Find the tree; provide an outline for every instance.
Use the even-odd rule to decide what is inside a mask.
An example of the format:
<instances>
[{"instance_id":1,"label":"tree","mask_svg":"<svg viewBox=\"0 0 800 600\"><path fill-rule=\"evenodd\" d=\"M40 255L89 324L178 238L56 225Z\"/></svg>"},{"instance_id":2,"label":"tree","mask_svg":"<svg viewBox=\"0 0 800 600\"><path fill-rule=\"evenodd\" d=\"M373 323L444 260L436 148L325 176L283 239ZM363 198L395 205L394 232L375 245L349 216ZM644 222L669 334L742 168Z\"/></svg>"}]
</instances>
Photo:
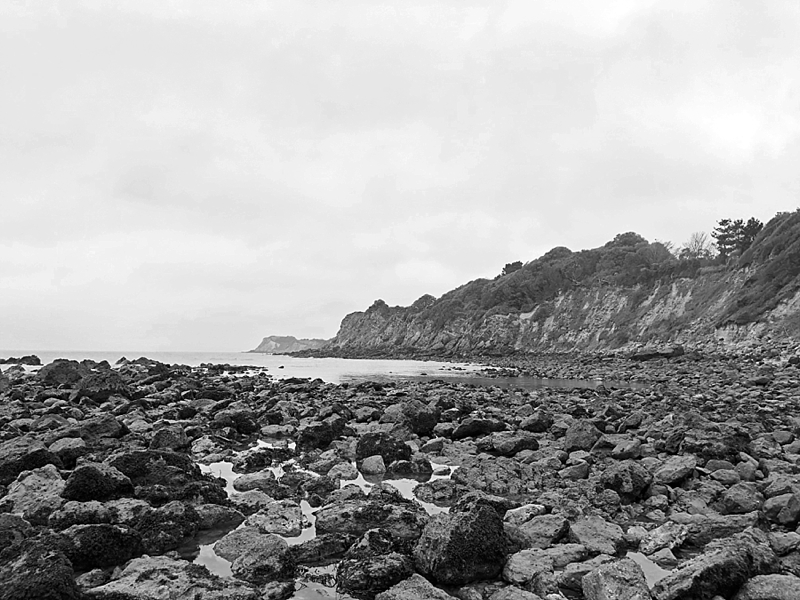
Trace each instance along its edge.
<instances>
[{"instance_id":1,"label":"tree","mask_svg":"<svg viewBox=\"0 0 800 600\"><path fill-rule=\"evenodd\" d=\"M511 263L507 263L503 268L501 276L505 276L522 268L523 264L521 261L516 261Z\"/></svg>"},{"instance_id":2,"label":"tree","mask_svg":"<svg viewBox=\"0 0 800 600\"><path fill-rule=\"evenodd\" d=\"M751 246L755 238L763 227L763 223L757 219L751 217L746 223L741 219L732 220L730 219L723 219L719 221L712 233L721 258L726 260L735 253L741 254Z\"/></svg>"},{"instance_id":3,"label":"tree","mask_svg":"<svg viewBox=\"0 0 800 600\"><path fill-rule=\"evenodd\" d=\"M705 232L693 232L688 241L682 245L677 256L682 260L697 259L709 259L713 257L712 244Z\"/></svg>"}]
</instances>

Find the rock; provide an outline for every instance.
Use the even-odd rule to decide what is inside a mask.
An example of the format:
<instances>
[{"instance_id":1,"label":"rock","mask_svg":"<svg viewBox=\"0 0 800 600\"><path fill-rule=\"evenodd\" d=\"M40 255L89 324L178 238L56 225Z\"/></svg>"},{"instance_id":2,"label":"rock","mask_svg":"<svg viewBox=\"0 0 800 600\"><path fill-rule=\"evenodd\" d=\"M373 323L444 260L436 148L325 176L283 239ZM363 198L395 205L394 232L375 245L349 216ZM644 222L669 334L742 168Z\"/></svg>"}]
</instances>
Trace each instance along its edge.
<instances>
[{"instance_id":1,"label":"rock","mask_svg":"<svg viewBox=\"0 0 800 600\"><path fill-rule=\"evenodd\" d=\"M734 597L733 600L795 600L800 597L800 577L793 575L770 574L768 575L761 575L754 577L745 583Z\"/></svg>"},{"instance_id":2,"label":"rock","mask_svg":"<svg viewBox=\"0 0 800 600\"><path fill-rule=\"evenodd\" d=\"M272 581L289 579L294 575L295 565L287 543L283 539L270 534L257 545L249 548L235 559L230 567L234 576L259 586Z\"/></svg>"},{"instance_id":3,"label":"rock","mask_svg":"<svg viewBox=\"0 0 800 600\"><path fill-rule=\"evenodd\" d=\"M103 501L133 495L134 489L131 479L114 467L103 463L84 463L77 467L67 479L62 494L65 499L84 502L94 500Z\"/></svg>"},{"instance_id":4,"label":"rock","mask_svg":"<svg viewBox=\"0 0 800 600\"><path fill-rule=\"evenodd\" d=\"M544 550L538 549L526 549L509 556L503 568L502 576L505 581L512 584L525 587L533 587L537 578L544 574L548 575L553 573L554 565L553 557Z\"/></svg>"},{"instance_id":5,"label":"rock","mask_svg":"<svg viewBox=\"0 0 800 600\"><path fill-rule=\"evenodd\" d=\"M541 409L535 411L529 416L523 419L520 425L521 429L534 433L544 433L553 425L554 419L551 413Z\"/></svg>"},{"instance_id":6,"label":"rock","mask_svg":"<svg viewBox=\"0 0 800 600\"><path fill-rule=\"evenodd\" d=\"M534 517L543 515L546 511L545 507L539 504L525 504L525 505L507 510L504 516L504 521L516 526L520 526Z\"/></svg>"},{"instance_id":7,"label":"rock","mask_svg":"<svg viewBox=\"0 0 800 600\"><path fill-rule=\"evenodd\" d=\"M569 521L561 515L541 515L533 518L521 525L519 529L524 536L528 547L535 548L547 548L554 544L563 538L569 530Z\"/></svg>"},{"instance_id":8,"label":"rock","mask_svg":"<svg viewBox=\"0 0 800 600\"><path fill-rule=\"evenodd\" d=\"M453 596L432 585L427 579L418 574L414 573L409 577L398 583L375 597L376 600L452 600Z\"/></svg>"},{"instance_id":9,"label":"rock","mask_svg":"<svg viewBox=\"0 0 800 600\"><path fill-rule=\"evenodd\" d=\"M569 525L569 537L571 541L583 545L591 554L603 554L614 555L621 549L624 542L624 533L620 526L604 520L600 517L591 516L580 519Z\"/></svg>"},{"instance_id":10,"label":"rock","mask_svg":"<svg viewBox=\"0 0 800 600\"><path fill-rule=\"evenodd\" d=\"M57 531L65 529L73 525L86 524L111 523L114 515L110 509L101 503L96 501L87 502L67 501L60 509L53 512L49 517L48 524L50 528Z\"/></svg>"},{"instance_id":11,"label":"rock","mask_svg":"<svg viewBox=\"0 0 800 600\"><path fill-rule=\"evenodd\" d=\"M520 588L513 585L509 585L494 592L489 598L489 600L542 600L542 597L532 592Z\"/></svg>"},{"instance_id":12,"label":"rock","mask_svg":"<svg viewBox=\"0 0 800 600\"><path fill-rule=\"evenodd\" d=\"M686 526L672 521L668 521L647 533L640 543L639 550L642 554L649 555L654 553L662 549L667 549L672 550L681 546L689 535L689 531Z\"/></svg>"},{"instance_id":13,"label":"rock","mask_svg":"<svg viewBox=\"0 0 800 600\"><path fill-rule=\"evenodd\" d=\"M89 418L81 422L79 427L80 437L88 442L92 442L106 438L120 438L125 432L125 428L112 414L105 414L98 416Z\"/></svg>"},{"instance_id":14,"label":"rock","mask_svg":"<svg viewBox=\"0 0 800 600\"><path fill-rule=\"evenodd\" d=\"M729 597L747 580L758 575L769 574L777 570L777 558L769 546L763 534L751 529L728 539L720 540L710 543L702 554L687 561L667 576L656 583L652 591L654 600L677 600L685 598L710 598L716 594Z\"/></svg>"},{"instance_id":15,"label":"rock","mask_svg":"<svg viewBox=\"0 0 800 600\"><path fill-rule=\"evenodd\" d=\"M538 441L533 434L523 431L501 431L489 435L481 439L477 444L479 451L487 452L503 456L513 456L523 450L538 450L539 446Z\"/></svg>"},{"instance_id":16,"label":"rock","mask_svg":"<svg viewBox=\"0 0 800 600\"><path fill-rule=\"evenodd\" d=\"M655 483L672 486L682 481L692 474L697 465L697 459L691 455L677 455L669 458L657 469L653 475L653 479Z\"/></svg>"},{"instance_id":17,"label":"rock","mask_svg":"<svg viewBox=\"0 0 800 600\"><path fill-rule=\"evenodd\" d=\"M588 560L583 560L567 564L564 569L557 574L557 582L560 587L580 592L582 589L582 581L585 576L594 570L603 565L613 562L615 559L608 555L602 554L594 557Z\"/></svg>"},{"instance_id":18,"label":"rock","mask_svg":"<svg viewBox=\"0 0 800 600\"><path fill-rule=\"evenodd\" d=\"M386 472L386 468L382 455L374 455L363 459L360 471L365 475L381 475Z\"/></svg>"},{"instance_id":19,"label":"rock","mask_svg":"<svg viewBox=\"0 0 800 600\"><path fill-rule=\"evenodd\" d=\"M771 497L764 502L763 509L764 516L771 521L787 527L795 526L800 520L800 495L796 493L788 493Z\"/></svg>"},{"instance_id":20,"label":"rock","mask_svg":"<svg viewBox=\"0 0 800 600\"><path fill-rule=\"evenodd\" d=\"M149 449L165 449L178 451L189 449L191 442L183 429L180 425L175 424L162 427L154 433L149 445Z\"/></svg>"},{"instance_id":21,"label":"rock","mask_svg":"<svg viewBox=\"0 0 800 600\"><path fill-rule=\"evenodd\" d=\"M434 579L436 582L447 585L461 585L472 581L494 577L500 573L504 565L507 548L507 542L503 529L502 521L495 511L488 507L480 505L468 513L442 514L434 516L425 528L414 550L415 565L419 572Z\"/></svg>"},{"instance_id":22,"label":"rock","mask_svg":"<svg viewBox=\"0 0 800 600\"><path fill-rule=\"evenodd\" d=\"M62 462L64 467L69 469L74 468L77 459L89 452L87 446L83 439L69 437L67 438L62 438L49 445L48 450L57 456Z\"/></svg>"},{"instance_id":23,"label":"rock","mask_svg":"<svg viewBox=\"0 0 800 600\"><path fill-rule=\"evenodd\" d=\"M61 460L47 448L41 441L29 436L20 436L0 444L0 485L7 485L14 481L20 473L38 468L51 464L58 468L64 468Z\"/></svg>"},{"instance_id":24,"label":"rock","mask_svg":"<svg viewBox=\"0 0 800 600\"><path fill-rule=\"evenodd\" d=\"M370 529L382 528L388 530L397 538L413 542L419 538L429 518L426 512L418 504L406 501L398 493L384 492L376 485L368 497L336 502L322 507L316 514L316 528L318 533L344 533L356 536L360 536Z\"/></svg>"},{"instance_id":25,"label":"rock","mask_svg":"<svg viewBox=\"0 0 800 600\"><path fill-rule=\"evenodd\" d=\"M723 509L723 514L743 514L759 510L765 500L758 490L755 484L748 482L743 482L737 484L726 490L722 497L721 502Z\"/></svg>"},{"instance_id":26,"label":"rock","mask_svg":"<svg viewBox=\"0 0 800 600\"><path fill-rule=\"evenodd\" d=\"M215 504L201 504L194 507L198 517L198 521L197 526L199 530L224 529L231 529L241 524L245 519L244 515L237 510L228 507Z\"/></svg>"},{"instance_id":27,"label":"rock","mask_svg":"<svg viewBox=\"0 0 800 600\"><path fill-rule=\"evenodd\" d=\"M121 564L144 553L144 548L140 534L135 530L125 526L106 524L91 524L87 525L73 525L60 533L63 542L60 546L75 568L81 570L87 570L99 567L107 567Z\"/></svg>"},{"instance_id":28,"label":"rock","mask_svg":"<svg viewBox=\"0 0 800 600\"><path fill-rule=\"evenodd\" d=\"M476 437L505 429L505 424L501 421L497 419L473 417L467 417L458 425L452 433L451 439L456 440L463 439L467 437Z\"/></svg>"},{"instance_id":29,"label":"rock","mask_svg":"<svg viewBox=\"0 0 800 600\"><path fill-rule=\"evenodd\" d=\"M75 582L72 565L66 556L48 538L36 538L21 541L7 546L0 546L0 600L79 600L81 595Z\"/></svg>"},{"instance_id":30,"label":"rock","mask_svg":"<svg viewBox=\"0 0 800 600\"><path fill-rule=\"evenodd\" d=\"M201 598L205 600L262 600L262 595L258 590L244 583L230 579L222 579L210 573L205 567L163 556L136 558L126 565L117 578L106 584L86 591L86 598L90 600L155 600Z\"/></svg>"},{"instance_id":31,"label":"rock","mask_svg":"<svg viewBox=\"0 0 800 600\"><path fill-rule=\"evenodd\" d=\"M340 562L336 570L337 592L347 593L359 598L372 599L377 594L385 591L396 584L404 580L414 573L413 562L409 556L393 552L388 554L357 559L345 559Z\"/></svg>"},{"instance_id":32,"label":"rock","mask_svg":"<svg viewBox=\"0 0 800 600\"><path fill-rule=\"evenodd\" d=\"M624 503L628 504L641 498L644 493L653 481L653 475L637 461L631 460L627 460L619 462L614 462L602 471L600 479L604 486L617 492Z\"/></svg>"},{"instance_id":33,"label":"rock","mask_svg":"<svg viewBox=\"0 0 800 600\"><path fill-rule=\"evenodd\" d=\"M355 540L354 536L345 534L331 533L329 534L318 534L313 538L297 545L290 546L290 550L295 564L316 564L329 561L335 558L341 558L351 547Z\"/></svg>"},{"instance_id":34,"label":"rock","mask_svg":"<svg viewBox=\"0 0 800 600\"><path fill-rule=\"evenodd\" d=\"M63 359L57 359L52 362L42 367L37 373L37 378L41 381L43 385L50 387L57 387L64 384L69 385L76 383L89 373L89 370L76 361Z\"/></svg>"},{"instance_id":35,"label":"rock","mask_svg":"<svg viewBox=\"0 0 800 600\"><path fill-rule=\"evenodd\" d=\"M713 540L730 537L735 534L740 533L750 527L755 526L758 521L759 513L755 512L742 515L732 515L722 516L716 515L692 514L673 512L669 519L687 526L688 534L685 544L696 547L701 547Z\"/></svg>"},{"instance_id":36,"label":"rock","mask_svg":"<svg viewBox=\"0 0 800 600\"><path fill-rule=\"evenodd\" d=\"M593 423L587 420L579 420L569 426L564 437L564 451L571 452L575 450L582 450L587 451L591 450L602 434Z\"/></svg>"},{"instance_id":37,"label":"rock","mask_svg":"<svg viewBox=\"0 0 800 600\"><path fill-rule=\"evenodd\" d=\"M386 466L397 460L410 460L412 452L410 447L404 443L383 432L377 432L375 433L368 433L360 437L356 446L356 460L359 465L366 458L377 455L381 456Z\"/></svg>"},{"instance_id":38,"label":"rock","mask_svg":"<svg viewBox=\"0 0 800 600\"><path fill-rule=\"evenodd\" d=\"M120 374L112 370L103 370L89 373L79 381L77 388L77 394L80 396L86 396L96 402L103 402L113 395L119 395L127 398L131 396L131 391L127 384Z\"/></svg>"},{"instance_id":39,"label":"rock","mask_svg":"<svg viewBox=\"0 0 800 600\"><path fill-rule=\"evenodd\" d=\"M440 411L432 406L424 404L417 400L410 400L402 403L401 411L404 421L415 435L424 436L430 435L433 430L438 423L440 416Z\"/></svg>"},{"instance_id":40,"label":"rock","mask_svg":"<svg viewBox=\"0 0 800 600\"><path fill-rule=\"evenodd\" d=\"M0 513L0 549L7 548L33 535L34 529L31 524L18 515L4 513Z\"/></svg>"},{"instance_id":41,"label":"rock","mask_svg":"<svg viewBox=\"0 0 800 600\"><path fill-rule=\"evenodd\" d=\"M301 534L305 518L304 517L300 505L292 500L282 500L273 502L263 507L257 512L246 519L247 526L254 527L265 533L272 533L286 537L295 537Z\"/></svg>"},{"instance_id":42,"label":"rock","mask_svg":"<svg viewBox=\"0 0 800 600\"><path fill-rule=\"evenodd\" d=\"M518 503L505 497L488 494L479 490L475 490L464 493L452 507L450 512L468 512L478 505L486 505L494 510L502 520L508 511L518 507Z\"/></svg>"},{"instance_id":43,"label":"rock","mask_svg":"<svg viewBox=\"0 0 800 600\"><path fill-rule=\"evenodd\" d=\"M65 484L58 470L53 465L49 464L34 470L21 473L15 482L10 485L6 496L0 499L0 506L6 506L10 508L10 512L21 514L24 519L34 525L46 525L51 514L60 508L64 501L61 495Z\"/></svg>"},{"instance_id":44,"label":"rock","mask_svg":"<svg viewBox=\"0 0 800 600\"><path fill-rule=\"evenodd\" d=\"M563 479L571 480L575 481L588 478L591 469L589 463L583 460L579 460L574 464L558 471L559 476Z\"/></svg>"},{"instance_id":45,"label":"rock","mask_svg":"<svg viewBox=\"0 0 800 600\"><path fill-rule=\"evenodd\" d=\"M198 529L199 517L192 506L179 501L172 501L154 510L145 510L132 520L132 524L142 537L142 541L146 553L151 555L164 553L178 548L184 538L195 535Z\"/></svg>"},{"instance_id":46,"label":"rock","mask_svg":"<svg viewBox=\"0 0 800 600\"><path fill-rule=\"evenodd\" d=\"M641 567L634 561L626 558L607 563L588 573L582 580L582 590L586 600L650 600L651 596Z\"/></svg>"}]
</instances>

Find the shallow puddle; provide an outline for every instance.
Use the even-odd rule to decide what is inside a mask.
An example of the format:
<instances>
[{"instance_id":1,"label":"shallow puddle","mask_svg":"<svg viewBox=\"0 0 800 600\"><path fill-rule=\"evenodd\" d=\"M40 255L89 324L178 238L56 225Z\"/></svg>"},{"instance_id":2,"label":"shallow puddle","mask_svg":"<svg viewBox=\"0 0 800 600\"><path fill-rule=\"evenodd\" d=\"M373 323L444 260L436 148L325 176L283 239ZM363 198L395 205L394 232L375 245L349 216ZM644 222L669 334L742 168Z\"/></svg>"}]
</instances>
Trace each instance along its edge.
<instances>
[{"instance_id":1,"label":"shallow puddle","mask_svg":"<svg viewBox=\"0 0 800 600\"><path fill-rule=\"evenodd\" d=\"M341 480L340 486L357 485L367 494L378 483L388 483L397 489L404 498L415 501L430 515L449 512L449 508L422 501L414 497L414 489L421 483L441 479L449 479L456 467L435 463L430 463L434 471L448 469L449 473L441 475L426 475L415 478L391 478L391 476L365 476L359 472L357 479ZM349 596L336 593L334 580L337 563L323 566L304 567L297 579L297 590L292 597L297 600L324 600L328 599L349 600ZM231 563L217 555L214 551L215 542L234 528L228 530L209 532L195 538L181 549L182 556L208 568L213 573L222 577L232 577ZM199 465L202 472L224 479L226 483L225 489L229 496L237 493L233 486L233 481L241 475L233 471L233 463L229 461L220 461ZM300 505L303 514L310 526L304 528L299 536L291 537L280 536L291 545L300 544L316 537L316 509L312 508L307 501L301 500ZM277 444L259 440L255 446L241 453L260 448L288 448L294 452L295 446L293 442ZM284 466L291 466L296 470L294 457L277 466L268 468L278 479L284 475ZM319 474L302 470L315 476ZM245 526L244 522L236 528Z\"/></svg>"},{"instance_id":2,"label":"shallow puddle","mask_svg":"<svg viewBox=\"0 0 800 600\"><path fill-rule=\"evenodd\" d=\"M636 562L642 568L649 588L651 588L660 580L669 575L671 571L663 569L643 554L636 552L628 552L626 556Z\"/></svg>"}]
</instances>

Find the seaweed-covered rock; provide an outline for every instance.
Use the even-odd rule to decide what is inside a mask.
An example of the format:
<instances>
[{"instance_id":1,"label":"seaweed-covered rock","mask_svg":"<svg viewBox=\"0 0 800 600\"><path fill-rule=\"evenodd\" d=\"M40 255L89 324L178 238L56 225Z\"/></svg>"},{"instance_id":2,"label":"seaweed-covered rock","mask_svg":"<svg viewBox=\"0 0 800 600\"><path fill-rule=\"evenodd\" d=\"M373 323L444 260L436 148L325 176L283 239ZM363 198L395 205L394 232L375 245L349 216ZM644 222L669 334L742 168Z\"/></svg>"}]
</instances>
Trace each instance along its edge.
<instances>
[{"instance_id":1,"label":"seaweed-covered rock","mask_svg":"<svg viewBox=\"0 0 800 600\"><path fill-rule=\"evenodd\" d=\"M131 479L114 467L104 463L84 463L76 468L67 479L62 495L65 499L84 502L94 500L103 501L133 495L134 489Z\"/></svg>"},{"instance_id":2,"label":"seaweed-covered rock","mask_svg":"<svg viewBox=\"0 0 800 600\"><path fill-rule=\"evenodd\" d=\"M387 590L391 587L414 573L413 561L408 555L393 552L388 554L355 559L345 559L340 562L336 572L337 590L347 593L357 598L372 599L379 593Z\"/></svg>"},{"instance_id":3,"label":"seaweed-covered rock","mask_svg":"<svg viewBox=\"0 0 800 600\"><path fill-rule=\"evenodd\" d=\"M73 567L68 558L47 538L37 537L0 547L0 600L77 600L81 597L74 579Z\"/></svg>"},{"instance_id":4,"label":"seaweed-covered rock","mask_svg":"<svg viewBox=\"0 0 800 600\"><path fill-rule=\"evenodd\" d=\"M61 460L40 441L28 435L14 438L0 444L0 485L7 485L14 481L20 473L38 468L50 464L54 465L58 468L64 468Z\"/></svg>"},{"instance_id":5,"label":"seaweed-covered rock","mask_svg":"<svg viewBox=\"0 0 800 600\"><path fill-rule=\"evenodd\" d=\"M59 545L76 569L89 570L98 567L107 567L121 564L144 553L144 548L140 534L135 530L125 526L106 524L90 524L86 525L74 525L61 532L61 541Z\"/></svg>"},{"instance_id":6,"label":"seaweed-covered rock","mask_svg":"<svg viewBox=\"0 0 800 600\"><path fill-rule=\"evenodd\" d=\"M364 459L371 456L380 455L383 459L385 465L389 465L396 460L410 460L412 452L408 445L385 433L381 432L374 433L368 433L360 437L356 446L356 461L360 463Z\"/></svg>"}]
</instances>

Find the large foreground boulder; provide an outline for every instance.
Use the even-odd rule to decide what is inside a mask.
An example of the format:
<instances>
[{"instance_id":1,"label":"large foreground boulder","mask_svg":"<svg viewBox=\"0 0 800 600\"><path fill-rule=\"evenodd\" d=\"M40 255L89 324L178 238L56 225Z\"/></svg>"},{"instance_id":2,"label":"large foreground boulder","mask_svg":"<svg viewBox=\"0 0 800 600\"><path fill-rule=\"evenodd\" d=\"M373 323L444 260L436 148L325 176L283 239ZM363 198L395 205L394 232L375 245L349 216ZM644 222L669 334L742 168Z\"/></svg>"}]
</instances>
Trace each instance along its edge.
<instances>
[{"instance_id":1,"label":"large foreground boulder","mask_svg":"<svg viewBox=\"0 0 800 600\"><path fill-rule=\"evenodd\" d=\"M71 600L80 598L80 594L75 582L71 563L63 553L49 539L33 538L0 549L0 600L21 600L25 599L48 600Z\"/></svg>"},{"instance_id":2,"label":"large foreground boulder","mask_svg":"<svg viewBox=\"0 0 800 600\"><path fill-rule=\"evenodd\" d=\"M444 585L462 585L473 581L496 577L501 573L508 550L502 522L496 511L485 505L478 505L466 513L436 515L425 528L414 550L415 564L419 572Z\"/></svg>"},{"instance_id":3,"label":"large foreground boulder","mask_svg":"<svg viewBox=\"0 0 800 600\"><path fill-rule=\"evenodd\" d=\"M104 585L86 591L86 598L100 600L138 600L202 598L204 600L257 600L262 598L261 592L245 583L229 579L224 580L212 574L203 566L191 564L185 561L161 556L136 558L127 564L118 578Z\"/></svg>"}]
</instances>

